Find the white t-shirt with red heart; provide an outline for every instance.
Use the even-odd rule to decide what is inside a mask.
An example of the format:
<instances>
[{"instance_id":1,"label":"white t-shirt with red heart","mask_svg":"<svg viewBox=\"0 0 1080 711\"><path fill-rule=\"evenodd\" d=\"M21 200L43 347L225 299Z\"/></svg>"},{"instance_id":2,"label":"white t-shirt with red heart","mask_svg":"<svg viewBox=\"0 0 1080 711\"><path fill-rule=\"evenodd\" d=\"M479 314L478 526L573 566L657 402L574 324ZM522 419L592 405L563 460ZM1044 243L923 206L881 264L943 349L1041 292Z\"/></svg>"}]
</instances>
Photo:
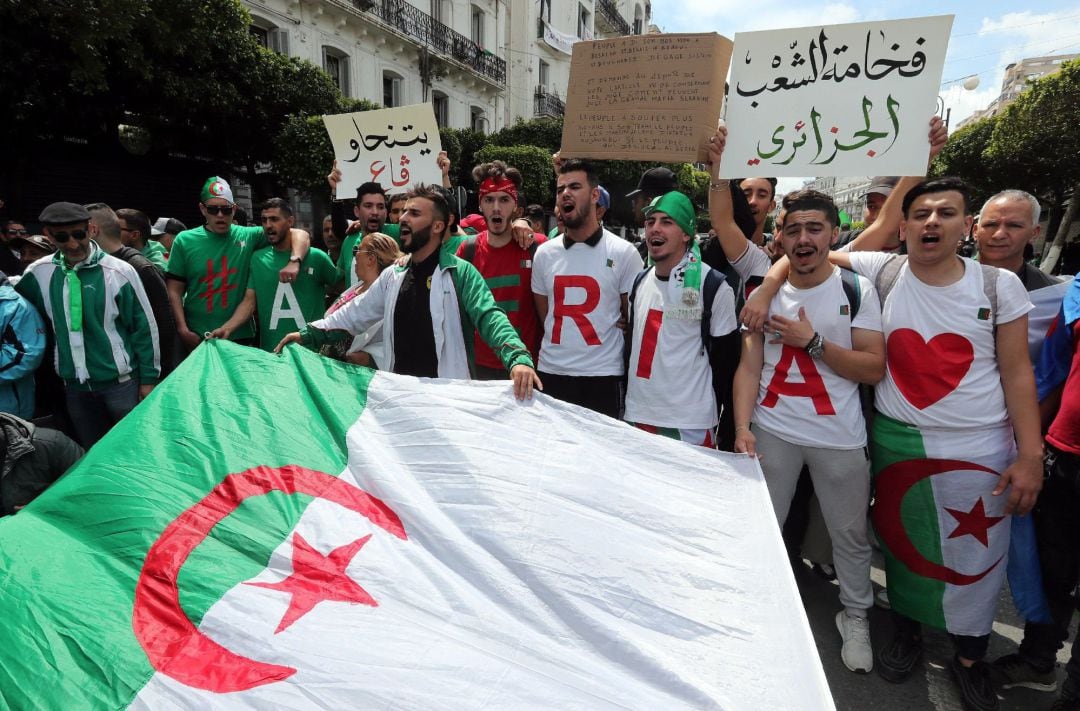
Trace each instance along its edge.
<instances>
[{"instance_id":1,"label":"white t-shirt with red heart","mask_svg":"<svg viewBox=\"0 0 1080 711\"><path fill-rule=\"evenodd\" d=\"M875 408L889 417L917 426L951 429L971 429L999 425L1008 419L997 360L994 328L1024 316L1033 308L1023 284L1014 273L1000 269L996 285L998 314L993 318L984 288L982 268L976 261L962 257L965 269L962 279L948 286L931 286L917 279L905 262L881 309L887 349L887 369L885 377L875 388ZM873 281L892 255L878 252L851 252L851 269Z\"/></svg>"}]
</instances>

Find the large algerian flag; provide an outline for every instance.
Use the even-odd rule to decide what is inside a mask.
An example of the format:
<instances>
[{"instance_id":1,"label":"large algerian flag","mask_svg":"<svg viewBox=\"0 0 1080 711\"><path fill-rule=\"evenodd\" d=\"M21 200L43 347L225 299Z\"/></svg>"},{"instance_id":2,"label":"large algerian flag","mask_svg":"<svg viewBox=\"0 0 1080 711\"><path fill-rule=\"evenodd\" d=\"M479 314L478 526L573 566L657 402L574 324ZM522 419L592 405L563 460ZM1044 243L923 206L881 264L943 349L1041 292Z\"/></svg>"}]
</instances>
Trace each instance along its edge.
<instances>
[{"instance_id":1,"label":"large algerian flag","mask_svg":"<svg viewBox=\"0 0 1080 711\"><path fill-rule=\"evenodd\" d=\"M0 522L0 707L39 708L631 709L829 709L833 705L783 549L759 468L748 458L711 453L641 431L543 396L520 405L507 384L419 380L342 365L294 347L281 358L223 341L204 344L73 470L24 511Z\"/></svg>"},{"instance_id":2,"label":"large algerian flag","mask_svg":"<svg viewBox=\"0 0 1080 711\"><path fill-rule=\"evenodd\" d=\"M1028 315L1029 333L1029 352L1033 365L1038 363L1041 347L1047 336L1052 323L1057 315L1065 295L1068 291L1073 281L1073 276L1068 276L1058 283L1027 293L1034 307Z\"/></svg>"},{"instance_id":3,"label":"large algerian flag","mask_svg":"<svg viewBox=\"0 0 1080 711\"><path fill-rule=\"evenodd\" d=\"M875 500L872 519L885 553L889 598L892 609L908 617L955 634L977 636L990 633L1006 571L1012 518L1004 513L1007 495L992 495L1000 476L1015 454L1012 429L1007 425L978 432L955 433L934 429L920 429L877 413L872 424Z\"/></svg>"}]
</instances>

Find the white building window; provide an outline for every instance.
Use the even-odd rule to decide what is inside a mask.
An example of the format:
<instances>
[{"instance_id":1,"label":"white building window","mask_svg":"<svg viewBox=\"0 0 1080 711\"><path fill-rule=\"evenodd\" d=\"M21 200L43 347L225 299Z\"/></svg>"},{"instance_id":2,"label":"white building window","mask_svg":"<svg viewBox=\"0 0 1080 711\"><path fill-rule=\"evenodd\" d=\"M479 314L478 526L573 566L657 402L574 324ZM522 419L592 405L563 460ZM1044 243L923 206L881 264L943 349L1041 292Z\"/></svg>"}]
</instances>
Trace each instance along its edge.
<instances>
[{"instance_id":1,"label":"white building window","mask_svg":"<svg viewBox=\"0 0 1080 711\"><path fill-rule=\"evenodd\" d=\"M488 125L488 121L485 110L481 107L477 106L471 106L471 120L470 127L475 131L483 133L487 133Z\"/></svg>"},{"instance_id":2,"label":"white building window","mask_svg":"<svg viewBox=\"0 0 1080 711\"><path fill-rule=\"evenodd\" d=\"M551 0L540 0L540 10L539 17L550 25L551 22L551 14L552 10L551 5Z\"/></svg>"},{"instance_id":3,"label":"white building window","mask_svg":"<svg viewBox=\"0 0 1080 711\"><path fill-rule=\"evenodd\" d=\"M402 90L403 78L399 75L390 71L383 71L383 106L387 108L395 107L403 105Z\"/></svg>"},{"instance_id":4,"label":"white building window","mask_svg":"<svg viewBox=\"0 0 1080 711\"><path fill-rule=\"evenodd\" d=\"M263 46L285 56L289 56L289 35L287 29L276 27L270 22L258 17L253 17L253 23L249 27L250 34Z\"/></svg>"},{"instance_id":5,"label":"white building window","mask_svg":"<svg viewBox=\"0 0 1080 711\"><path fill-rule=\"evenodd\" d=\"M471 38L473 42L480 46L484 46L484 41L485 19L483 10L474 5L471 7Z\"/></svg>"},{"instance_id":6,"label":"white building window","mask_svg":"<svg viewBox=\"0 0 1080 711\"><path fill-rule=\"evenodd\" d=\"M641 5L635 5L632 33L636 35L640 35L643 34L644 28L644 14Z\"/></svg>"},{"instance_id":7,"label":"white building window","mask_svg":"<svg viewBox=\"0 0 1080 711\"><path fill-rule=\"evenodd\" d=\"M447 95L440 91L433 91L432 98L433 108L437 124L441 128L445 128L449 127L449 100Z\"/></svg>"},{"instance_id":8,"label":"white building window","mask_svg":"<svg viewBox=\"0 0 1080 711\"><path fill-rule=\"evenodd\" d=\"M592 40L592 35L591 12L583 5L579 5L577 32L577 36L582 39Z\"/></svg>"},{"instance_id":9,"label":"white building window","mask_svg":"<svg viewBox=\"0 0 1080 711\"><path fill-rule=\"evenodd\" d=\"M549 84L550 78L550 67L548 63L542 60L539 60L538 82L540 87L546 90Z\"/></svg>"},{"instance_id":10,"label":"white building window","mask_svg":"<svg viewBox=\"0 0 1080 711\"><path fill-rule=\"evenodd\" d=\"M334 83L345 96L350 96L349 69L349 56L342 51L332 47L323 46L323 67Z\"/></svg>"}]
</instances>

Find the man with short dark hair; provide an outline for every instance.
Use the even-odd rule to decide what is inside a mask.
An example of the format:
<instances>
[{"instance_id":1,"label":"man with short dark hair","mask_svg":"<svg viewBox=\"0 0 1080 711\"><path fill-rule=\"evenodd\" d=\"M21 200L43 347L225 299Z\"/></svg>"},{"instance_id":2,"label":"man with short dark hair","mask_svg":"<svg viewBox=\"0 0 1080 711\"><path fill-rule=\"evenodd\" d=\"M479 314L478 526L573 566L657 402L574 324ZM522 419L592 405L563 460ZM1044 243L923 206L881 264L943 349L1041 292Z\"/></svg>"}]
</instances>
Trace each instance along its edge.
<instances>
[{"instance_id":1,"label":"man with short dark hair","mask_svg":"<svg viewBox=\"0 0 1080 711\"><path fill-rule=\"evenodd\" d=\"M777 179L770 177L743 178L738 184L748 201L755 221L755 231L750 240L760 247L765 247L764 229L767 218L775 209L776 205L775 198Z\"/></svg>"},{"instance_id":2,"label":"man with short dark hair","mask_svg":"<svg viewBox=\"0 0 1080 711\"><path fill-rule=\"evenodd\" d=\"M170 298L180 338L188 352L194 350L208 334L230 319L242 299L241 290L247 285L252 254L267 244L262 226L241 227L234 224L235 205L231 188L226 181L215 175L207 180L201 191L199 209L206 221L205 225L180 233L173 245L166 274ZM310 249L310 237L306 231L293 228L292 251L288 265L279 272L280 281L291 282L297 278L301 264ZM232 340L250 345L254 342L254 326L250 321L231 333Z\"/></svg>"},{"instance_id":3,"label":"man with short dark hair","mask_svg":"<svg viewBox=\"0 0 1080 711\"><path fill-rule=\"evenodd\" d=\"M57 254L31 264L16 287L51 323L56 345L56 370L64 382L68 410L81 444L88 449L155 387L161 376L159 338L155 319L138 275L132 266L105 253L90 237L90 213L81 205L63 202L48 205L38 218L46 232L59 246Z\"/></svg>"},{"instance_id":4,"label":"man with short dark hair","mask_svg":"<svg viewBox=\"0 0 1080 711\"><path fill-rule=\"evenodd\" d=\"M546 232L546 215L543 206L536 204L532 204L527 206L524 217L529 221L531 229L536 233L543 234Z\"/></svg>"},{"instance_id":5,"label":"man with short dark hair","mask_svg":"<svg viewBox=\"0 0 1080 711\"><path fill-rule=\"evenodd\" d=\"M339 275L346 287L354 286L357 282L353 249L365 235L378 232L388 235L400 244L400 225L387 224L387 196L382 186L375 182L368 182L359 186L353 210L356 221L350 224L345 215L344 203L336 197L342 174L335 161L333 169L327 177L331 190L331 212L333 233L343 237L337 266Z\"/></svg>"},{"instance_id":6,"label":"man with short dark hair","mask_svg":"<svg viewBox=\"0 0 1080 711\"><path fill-rule=\"evenodd\" d=\"M234 329L244 326L255 313L259 327L259 347L270 352L289 333L304 328L308 322L320 318L325 311L325 295L337 280L337 269L326 253L316 248L311 248L302 263L296 280L282 283L278 278L280 271L288 262L292 249L291 231L295 223L293 211L288 202L280 198L271 198L260 206L262 227L270 246L256 251L252 256L250 272L244 298L231 318L211 334L214 338L228 338Z\"/></svg>"},{"instance_id":7,"label":"man with short dark hair","mask_svg":"<svg viewBox=\"0 0 1080 711\"><path fill-rule=\"evenodd\" d=\"M400 220L400 216L405 204L407 197L407 193L397 193L389 197L388 219L387 222L391 224L398 224Z\"/></svg>"},{"instance_id":8,"label":"man with short dark hair","mask_svg":"<svg viewBox=\"0 0 1080 711\"><path fill-rule=\"evenodd\" d=\"M885 346L877 297L870 280L843 273L828 261L830 244L838 232L838 210L830 197L816 191L802 190L785 196L783 203L787 213L784 232L776 239L792 265L786 282L771 302L766 334L747 330L735 383L735 451L761 456L761 464L779 525L785 524L802 468L808 468L832 544L842 609L835 618L843 640L841 657L848 670L866 673L874 667L867 614L874 601L870 577L871 550L865 513L870 502L870 475L865 424L859 404L858 383L877 384L885 372Z\"/></svg>"},{"instance_id":9,"label":"man with short dark hair","mask_svg":"<svg viewBox=\"0 0 1080 711\"><path fill-rule=\"evenodd\" d=\"M0 231L0 271L11 277L22 273L21 255L17 247L12 244L12 240L22 237L29 237L29 232L23 224L15 220L8 220Z\"/></svg>"},{"instance_id":10,"label":"man with short dark hair","mask_svg":"<svg viewBox=\"0 0 1080 711\"><path fill-rule=\"evenodd\" d=\"M947 629L957 652L949 666L967 708L996 709L998 704L986 655L998 595L1004 580L1012 514L1031 511L1042 483L1042 446L1032 367L1027 348L1027 313L1033 308L1016 274L957 256L957 246L971 227L966 184L953 177L918 183L903 196L901 234L907 245L907 257L878 252L832 252L830 259L873 280L881 295L887 360L886 377L875 390L876 415L872 426L875 496L874 523L886 555L889 596L897 629L892 641L879 655L878 672L888 681L901 683L915 671L922 653L921 623ZM918 496L906 496L912 488L929 478Z\"/></svg>"},{"instance_id":11,"label":"man with short dark hair","mask_svg":"<svg viewBox=\"0 0 1080 711\"><path fill-rule=\"evenodd\" d=\"M122 208L116 211L116 216L120 222L121 239L124 245L138 251L163 273L167 267L167 260L164 246L150 238L152 228L148 217L141 211L129 208Z\"/></svg>"},{"instance_id":12,"label":"man with short dark hair","mask_svg":"<svg viewBox=\"0 0 1080 711\"><path fill-rule=\"evenodd\" d=\"M540 349L539 368L547 394L613 417L619 417L622 379L625 372L623 331L618 325L628 317L628 296L637 275L643 268L642 258L630 243L603 229L597 218L595 207L599 198L597 177L592 165L578 158L562 161L557 181L557 203L565 229L563 238L550 240L537 249L534 261L531 286L537 310L545 331Z\"/></svg>"},{"instance_id":13,"label":"man with short dark hair","mask_svg":"<svg viewBox=\"0 0 1080 711\"><path fill-rule=\"evenodd\" d=\"M385 370L420 377L469 379L474 371L471 353L473 328L496 353L512 379L518 399L530 398L534 387L542 387L535 373L531 357L475 267L441 248L450 208L442 191L420 184L411 191L400 221L402 250L412 256L407 266L386 268L361 298L354 299L323 319L309 323L306 328L283 338L276 351L293 342L317 349L327 343L358 335L382 320L386 359Z\"/></svg>"},{"instance_id":14,"label":"man with short dark hair","mask_svg":"<svg viewBox=\"0 0 1080 711\"><path fill-rule=\"evenodd\" d=\"M163 377L172 372L181 358L167 287L161 272L149 259L136 249L122 243L122 223L116 213L105 203L94 203L85 206L90 214L90 236L105 253L128 263L136 270L154 315L161 349L161 364Z\"/></svg>"}]
</instances>

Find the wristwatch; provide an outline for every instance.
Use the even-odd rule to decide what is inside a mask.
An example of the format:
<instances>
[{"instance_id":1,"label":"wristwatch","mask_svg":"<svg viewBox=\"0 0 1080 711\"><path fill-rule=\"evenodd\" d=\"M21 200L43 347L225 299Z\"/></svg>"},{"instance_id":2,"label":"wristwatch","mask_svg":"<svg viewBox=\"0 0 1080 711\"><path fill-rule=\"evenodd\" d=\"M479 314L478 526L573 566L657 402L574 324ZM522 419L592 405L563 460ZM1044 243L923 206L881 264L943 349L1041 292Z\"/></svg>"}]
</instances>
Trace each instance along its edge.
<instances>
[{"instance_id":1,"label":"wristwatch","mask_svg":"<svg viewBox=\"0 0 1080 711\"><path fill-rule=\"evenodd\" d=\"M299 263L302 261L301 257L294 255L290 255L289 260L287 260L291 263Z\"/></svg>"},{"instance_id":2,"label":"wristwatch","mask_svg":"<svg viewBox=\"0 0 1080 711\"><path fill-rule=\"evenodd\" d=\"M812 338L806 346L805 350L812 358L817 359L822 358L825 348L825 340L819 333L815 332Z\"/></svg>"}]
</instances>

